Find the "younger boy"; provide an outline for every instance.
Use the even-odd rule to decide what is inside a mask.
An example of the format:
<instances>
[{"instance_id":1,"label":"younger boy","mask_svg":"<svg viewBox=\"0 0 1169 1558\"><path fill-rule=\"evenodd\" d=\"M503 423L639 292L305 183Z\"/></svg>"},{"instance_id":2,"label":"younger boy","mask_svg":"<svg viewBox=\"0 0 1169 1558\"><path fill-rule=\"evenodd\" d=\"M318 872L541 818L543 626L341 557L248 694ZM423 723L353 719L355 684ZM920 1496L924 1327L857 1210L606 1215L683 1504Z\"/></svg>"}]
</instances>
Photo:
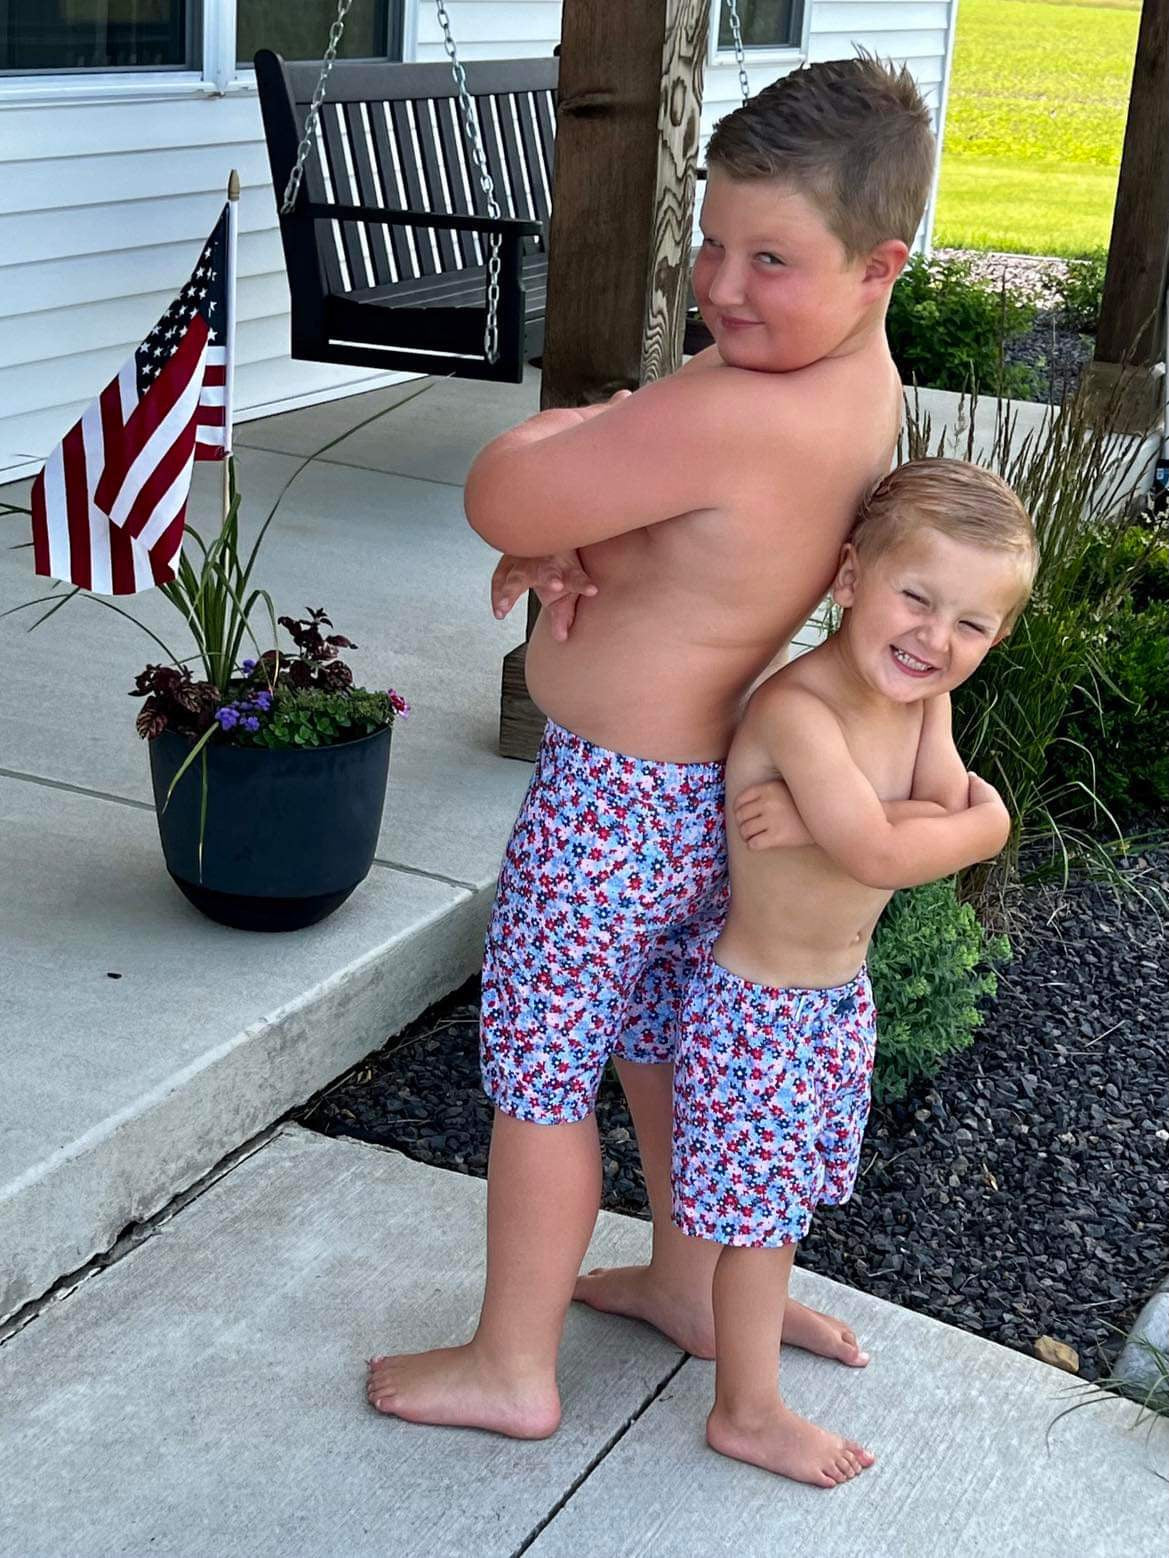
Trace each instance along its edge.
<instances>
[{"instance_id":1,"label":"younger boy","mask_svg":"<svg viewBox=\"0 0 1169 1558\"><path fill-rule=\"evenodd\" d=\"M477 1332L466 1346L372 1360L366 1394L376 1409L414 1421L478 1426L521 1437L545 1437L559 1424L556 1352L600 1199L600 1155L593 1108L602 1068L614 1058L633 1114L655 1222L652 1265L586 1279L585 1301L651 1320L688 1351L711 1355L710 1250L675 1230L669 1216L673 1042L680 1000L702 944L719 928L726 892L722 766L743 695L825 594L861 497L890 466L900 420L901 389L884 334L885 309L928 199L935 153L929 114L909 74L866 58L822 63L787 76L721 122L711 142L693 289L716 344L676 373L607 406L545 411L493 442L477 459L466 484L466 512L476 531L499 551L530 559L578 548L597 594L580 602L567 639L544 613L527 648L527 688L551 723L503 865L484 965L482 1015L483 1081L496 1107L489 1167L486 1288ZM792 1306L800 1343L854 1364L866 1361L846 1326Z\"/></svg>"},{"instance_id":2,"label":"younger boy","mask_svg":"<svg viewBox=\"0 0 1169 1558\"><path fill-rule=\"evenodd\" d=\"M713 1280L717 1388L706 1434L713 1449L823 1488L849 1479L874 1461L869 1451L794 1414L777 1393L781 1327L791 1265L817 1205L846 1202L855 1183L875 1046L875 1017L864 957L876 923L893 890L924 883L996 854L1009 836L1009 816L993 787L966 772L951 740L949 695L1009 630L1029 595L1037 560L1032 522L1013 492L990 471L940 458L903 464L875 488L842 555L832 594L844 613L841 627L817 648L781 669L755 690L729 750L726 781L741 831L731 829L729 918L685 996L675 1072L674 1218L685 1234L722 1245ZM764 830L768 781L782 780L792 805L788 847L769 848L776 834Z\"/></svg>"}]
</instances>

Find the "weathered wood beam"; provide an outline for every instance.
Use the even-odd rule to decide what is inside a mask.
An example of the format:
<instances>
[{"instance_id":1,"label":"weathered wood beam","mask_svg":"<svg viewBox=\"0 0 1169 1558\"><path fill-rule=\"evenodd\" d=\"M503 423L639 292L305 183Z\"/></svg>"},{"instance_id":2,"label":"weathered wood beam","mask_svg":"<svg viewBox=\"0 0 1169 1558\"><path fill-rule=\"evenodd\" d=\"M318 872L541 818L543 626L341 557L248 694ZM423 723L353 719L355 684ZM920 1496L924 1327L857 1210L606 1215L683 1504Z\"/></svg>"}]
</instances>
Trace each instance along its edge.
<instances>
[{"instance_id":1,"label":"weathered wood beam","mask_svg":"<svg viewBox=\"0 0 1169 1558\"><path fill-rule=\"evenodd\" d=\"M1105 394L1124 363L1131 365L1133 385L1131 418L1134 428L1148 426L1156 393L1155 382L1148 371L1163 353L1165 293L1169 274L1169 0L1144 0L1141 17L1091 381Z\"/></svg>"},{"instance_id":2,"label":"weathered wood beam","mask_svg":"<svg viewBox=\"0 0 1169 1558\"><path fill-rule=\"evenodd\" d=\"M710 0L564 0L552 218L549 236L548 298L541 398L541 408L593 403L679 367L684 326L702 90ZM525 693L522 646L504 659L499 751L504 755L532 759L545 721Z\"/></svg>"}]
</instances>

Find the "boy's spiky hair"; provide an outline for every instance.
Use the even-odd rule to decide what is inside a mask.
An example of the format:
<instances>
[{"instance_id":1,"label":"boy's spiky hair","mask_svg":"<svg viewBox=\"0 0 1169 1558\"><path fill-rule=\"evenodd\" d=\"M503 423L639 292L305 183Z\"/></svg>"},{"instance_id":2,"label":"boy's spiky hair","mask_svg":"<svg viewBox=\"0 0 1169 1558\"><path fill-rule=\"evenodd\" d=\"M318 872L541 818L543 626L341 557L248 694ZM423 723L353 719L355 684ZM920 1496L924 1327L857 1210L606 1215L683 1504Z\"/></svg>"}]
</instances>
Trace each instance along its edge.
<instances>
[{"instance_id":1,"label":"boy's spiky hair","mask_svg":"<svg viewBox=\"0 0 1169 1558\"><path fill-rule=\"evenodd\" d=\"M780 179L813 201L851 259L866 255L878 244L894 237L911 246L924 213L932 182L936 148L929 112L907 67L896 67L860 50L856 58L814 64L784 76L718 122L708 148L708 163L739 180Z\"/></svg>"},{"instance_id":2,"label":"boy's spiky hair","mask_svg":"<svg viewBox=\"0 0 1169 1558\"><path fill-rule=\"evenodd\" d=\"M927 527L965 544L1009 554L1017 561L1020 579L1020 599L1003 626L1010 628L1022 612L1031 593L1039 561L1038 543L1032 519L1014 490L998 474L971 462L948 458L929 457L902 463L876 484L862 503L850 540L861 560L875 558L891 550L920 527Z\"/></svg>"}]
</instances>

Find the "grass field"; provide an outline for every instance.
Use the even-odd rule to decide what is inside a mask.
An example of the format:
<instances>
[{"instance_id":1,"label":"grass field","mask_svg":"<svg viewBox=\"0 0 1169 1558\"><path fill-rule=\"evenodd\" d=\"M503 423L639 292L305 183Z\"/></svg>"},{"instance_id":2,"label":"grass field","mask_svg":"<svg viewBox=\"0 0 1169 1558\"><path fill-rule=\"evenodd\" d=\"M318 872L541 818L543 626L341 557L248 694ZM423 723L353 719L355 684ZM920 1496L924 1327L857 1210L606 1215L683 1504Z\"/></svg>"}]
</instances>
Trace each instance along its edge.
<instances>
[{"instance_id":1,"label":"grass field","mask_svg":"<svg viewBox=\"0 0 1169 1558\"><path fill-rule=\"evenodd\" d=\"M1071 256L1108 246L1140 12L1140 0L960 0L934 240L936 246Z\"/></svg>"}]
</instances>

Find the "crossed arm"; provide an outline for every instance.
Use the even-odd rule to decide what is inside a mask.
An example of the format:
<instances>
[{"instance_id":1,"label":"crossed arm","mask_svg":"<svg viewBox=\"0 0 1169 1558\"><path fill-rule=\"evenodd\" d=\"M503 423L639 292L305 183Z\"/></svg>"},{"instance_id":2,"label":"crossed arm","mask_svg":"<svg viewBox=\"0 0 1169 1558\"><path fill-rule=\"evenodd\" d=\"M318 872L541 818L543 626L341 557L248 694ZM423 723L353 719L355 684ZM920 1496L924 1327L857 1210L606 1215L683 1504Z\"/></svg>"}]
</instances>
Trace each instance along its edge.
<instances>
[{"instance_id":1,"label":"crossed arm","mask_svg":"<svg viewBox=\"0 0 1169 1558\"><path fill-rule=\"evenodd\" d=\"M771 694L769 711L774 759L784 782L753 787L736 799L735 818L751 849L813 842L856 879L872 887L891 890L925 883L998 853L1009 835L1010 819L994 788L964 770L951 738L948 699L930 700L940 707L926 710L911 799L884 805L853 758L835 714L812 694L794 687Z\"/></svg>"}]
</instances>

